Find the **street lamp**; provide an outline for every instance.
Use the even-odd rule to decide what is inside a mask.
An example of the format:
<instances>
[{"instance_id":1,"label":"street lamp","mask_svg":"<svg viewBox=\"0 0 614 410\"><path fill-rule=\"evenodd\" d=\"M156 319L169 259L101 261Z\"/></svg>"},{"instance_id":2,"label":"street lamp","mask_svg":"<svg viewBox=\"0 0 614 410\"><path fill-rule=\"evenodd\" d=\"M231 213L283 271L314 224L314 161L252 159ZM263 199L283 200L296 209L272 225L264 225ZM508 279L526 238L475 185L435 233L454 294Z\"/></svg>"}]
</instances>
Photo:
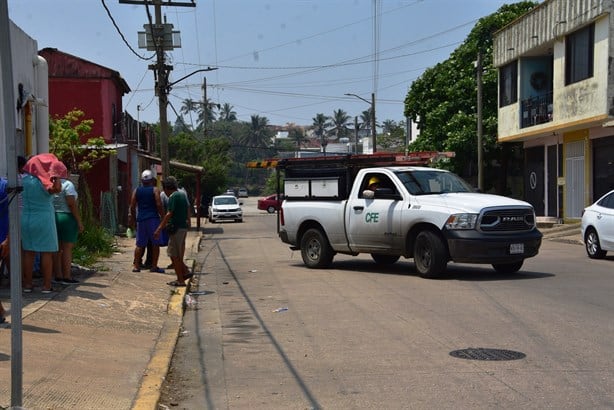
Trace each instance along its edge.
<instances>
[{"instance_id":1,"label":"street lamp","mask_svg":"<svg viewBox=\"0 0 614 410\"><path fill-rule=\"evenodd\" d=\"M373 149L374 154L377 150L376 146L376 142L375 111L375 94L371 92L371 101L352 93L345 93L344 95L348 96L352 96L357 98L371 105L371 129Z\"/></svg>"}]
</instances>

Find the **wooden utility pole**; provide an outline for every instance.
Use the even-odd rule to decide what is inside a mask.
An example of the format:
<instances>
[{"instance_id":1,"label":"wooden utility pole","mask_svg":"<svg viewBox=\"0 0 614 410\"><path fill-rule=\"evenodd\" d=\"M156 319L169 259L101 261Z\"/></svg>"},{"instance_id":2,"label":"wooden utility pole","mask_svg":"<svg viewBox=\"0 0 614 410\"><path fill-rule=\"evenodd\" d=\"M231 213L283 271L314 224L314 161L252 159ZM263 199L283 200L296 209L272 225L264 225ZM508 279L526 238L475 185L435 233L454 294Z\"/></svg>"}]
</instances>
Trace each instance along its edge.
<instances>
[{"instance_id":1,"label":"wooden utility pole","mask_svg":"<svg viewBox=\"0 0 614 410\"><path fill-rule=\"evenodd\" d=\"M206 75L203 79L203 135L205 140L207 137L207 112L208 108L207 91L207 86Z\"/></svg>"},{"instance_id":2,"label":"wooden utility pole","mask_svg":"<svg viewBox=\"0 0 614 410\"><path fill-rule=\"evenodd\" d=\"M376 128L376 123L375 102L375 93L371 93L371 127L372 137L373 149L373 153L377 153Z\"/></svg>"},{"instance_id":3,"label":"wooden utility pole","mask_svg":"<svg viewBox=\"0 0 614 410\"><path fill-rule=\"evenodd\" d=\"M157 80L156 89L158 94L159 100L160 134L160 151L162 174L162 181L170 174L170 162L168 148L168 125L167 114L168 98L167 94L168 90L168 76L173 67L166 66L165 59L164 50L161 39L157 39L159 40L154 42L156 49L157 61L156 65L157 75ZM155 26L162 25L162 17L160 0L155 0Z\"/></svg>"},{"instance_id":4,"label":"wooden utility pole","mask_svg":"<svg viewBox=\"0 0 614 410\"><path fill-rule=\"evenodd\" d=\"M153 3L155 11L155 22L146 26L147 28L145 34L147 46L142 47L148 50L156 52L156 64L148 67L154 71L156 79L155 88L159 101L160 133L160 154L163 179L170 175L170 162L168 148L168 139L169 135L167 115L168 95L170 89L169 74L173 67L166 64L165 56L165 52L181 46L173 44L173 36L172 25L164 23L162 17L162 6L196 7L195 1L185 2L169 0L119 0L120 4L146 5Z\"/></svg>"}]
</instances>

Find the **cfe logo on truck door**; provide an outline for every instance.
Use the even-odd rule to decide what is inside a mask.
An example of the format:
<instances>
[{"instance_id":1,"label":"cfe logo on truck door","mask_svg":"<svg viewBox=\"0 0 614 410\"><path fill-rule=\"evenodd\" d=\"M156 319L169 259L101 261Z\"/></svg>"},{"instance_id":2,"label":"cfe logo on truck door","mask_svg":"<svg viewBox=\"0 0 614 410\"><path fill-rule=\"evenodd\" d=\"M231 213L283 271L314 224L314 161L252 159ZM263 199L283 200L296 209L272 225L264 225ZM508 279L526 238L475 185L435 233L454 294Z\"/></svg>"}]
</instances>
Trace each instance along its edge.
<instances>
[{"instance_id":1,"label":"cfe logo on truck door","mask_svg":"<svg viewBox=\"0 0 614 410\"><path fill-rule=\"evenodd\" d=\"M367 212L365 215L365 222L368 223L378 223L379 221L379 213L377 212Z\"/></svg>"}]
</instances>

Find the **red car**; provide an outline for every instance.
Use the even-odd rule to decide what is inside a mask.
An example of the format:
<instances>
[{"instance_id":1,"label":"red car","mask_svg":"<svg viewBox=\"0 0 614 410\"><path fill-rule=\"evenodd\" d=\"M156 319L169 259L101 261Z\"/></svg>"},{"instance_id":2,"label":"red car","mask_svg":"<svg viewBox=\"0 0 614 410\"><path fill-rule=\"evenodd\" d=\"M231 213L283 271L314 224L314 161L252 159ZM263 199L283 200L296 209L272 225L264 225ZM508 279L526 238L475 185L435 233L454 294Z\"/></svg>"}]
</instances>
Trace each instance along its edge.
<instances>
[{"instance_id":1,"label":"red car","mask_svg":"<svg viewBox=\"0 0 614 410\"><path fill-rule=\"evenodd\" d=\"M257 203L258 210L265 210L269 213L273 213L280 209L282 204L283 200L282 196L278 196L275 194L259 199Z\"/></svg>"}]
</instances>

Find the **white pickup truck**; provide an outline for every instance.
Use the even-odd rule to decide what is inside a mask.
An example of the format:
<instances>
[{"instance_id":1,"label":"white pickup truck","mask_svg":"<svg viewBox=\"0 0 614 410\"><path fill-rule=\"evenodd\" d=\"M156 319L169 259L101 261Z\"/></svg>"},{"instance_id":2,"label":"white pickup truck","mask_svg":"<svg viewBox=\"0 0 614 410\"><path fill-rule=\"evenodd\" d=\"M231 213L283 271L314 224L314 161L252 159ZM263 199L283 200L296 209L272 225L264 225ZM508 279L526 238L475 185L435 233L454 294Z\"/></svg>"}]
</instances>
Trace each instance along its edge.
<instances>
[{"instance_id":1,"label":"white pickup truck","mask_svg":"<svg viewBox=\"0 0 614 410\"><path fill-rule=\"evenodd\" d=\"M348 157L344 160L290 159L280 161L277 167L285 172L284 189L285 198L280 213L279 236L284 243L290 244L292 249L301 251L303 262L309 268L325 268L330 266L336 253L355 255L368 252L377 264L393 264L401 257L413 258L418 273L423 277L435 278L444 272L449 261L468 263L491 264L497 272L514 273L522 267L524 259L537 255L541 244L542 235L537 228L534 210L530 204L506 197L476 192L458 176L447 171L421 166L398 166L402 161L378 163L392 166L377 166L378 161L360 161L360 156ZM378 189L369 189L369 183L374 177L380 181Z\"/></svg>"}]
</instances>

